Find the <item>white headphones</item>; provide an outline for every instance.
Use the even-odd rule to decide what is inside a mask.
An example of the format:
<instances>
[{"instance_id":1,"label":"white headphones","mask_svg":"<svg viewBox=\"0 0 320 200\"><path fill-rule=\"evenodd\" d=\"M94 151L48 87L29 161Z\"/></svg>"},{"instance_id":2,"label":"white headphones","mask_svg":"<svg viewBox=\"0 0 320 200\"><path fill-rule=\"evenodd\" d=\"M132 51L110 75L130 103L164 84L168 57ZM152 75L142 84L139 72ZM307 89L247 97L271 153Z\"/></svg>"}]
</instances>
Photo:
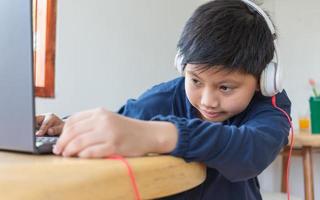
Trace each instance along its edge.
<instances>
[{"instance_id":1,"label":"white headphones","mask_svg":"<svg viewBox=\"0 0 320 200\"><path fill-rule=\"evenodd\" d=\"M263 71L261 75L260 81L260 85L261 93L265 96L273 96L282 91L283 90L282 83L282 78L281 76L282 74L279 62L279 52L276 39L274 39L274 47L275 49L273 58L271 62L267 64L266 68ZM265 20L273 36L274 34L275 36L275 29L270 19L267 15L261 8L251 1L249 0L240 0L258 12ZM183 55L181 53L179 49L175 57L175 65L178 71L182 74L184 70L185 66L182 63L183 59Z\"/></svg>"}]
</instances>

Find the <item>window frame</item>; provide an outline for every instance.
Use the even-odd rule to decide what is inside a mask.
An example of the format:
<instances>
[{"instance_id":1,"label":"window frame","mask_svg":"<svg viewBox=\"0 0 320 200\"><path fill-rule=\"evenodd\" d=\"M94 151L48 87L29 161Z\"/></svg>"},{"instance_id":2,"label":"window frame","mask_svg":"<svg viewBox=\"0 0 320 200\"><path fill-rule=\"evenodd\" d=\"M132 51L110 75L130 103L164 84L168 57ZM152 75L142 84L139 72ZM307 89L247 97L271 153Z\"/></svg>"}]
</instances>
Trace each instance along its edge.
<instances>
[{"instance_id":1,"label":"window frame","mask_svg":"<svg viewBox=\"0 0 320 200\"><path fill-rule=\"evenodd\" d=\"M42 97L53 98L55 93L54 94L55 88L55 55L56 33L56 14L57 0L33 0L34 12L33 22L34 40L37 41L41 41L45 43L44 47L37 47L37 43L35 43L34 48L34 62L35 96L38 97ZM41 11L44 14L39 16L44 17L47 19L39 19L38 14L39 10L38 9L38 1L46 1L46 7ZM44 65L39 66L37 63L37 56L41 56L44 61ZM45 20L45 28L39 29L38 24L39 20ZM40 78L41 77L43 81L40 86L37 83L37 79ZM40 70L41 74L37 73L38 70Z\"/></svg>"}]
</instances>

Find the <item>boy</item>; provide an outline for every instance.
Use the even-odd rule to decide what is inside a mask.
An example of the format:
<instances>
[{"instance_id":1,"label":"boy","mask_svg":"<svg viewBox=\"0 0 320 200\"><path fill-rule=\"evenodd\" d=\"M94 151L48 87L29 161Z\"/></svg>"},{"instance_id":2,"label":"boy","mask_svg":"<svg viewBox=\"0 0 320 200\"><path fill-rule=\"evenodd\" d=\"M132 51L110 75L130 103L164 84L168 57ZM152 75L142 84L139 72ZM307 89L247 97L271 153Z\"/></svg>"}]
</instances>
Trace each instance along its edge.
<instances>
[{"instance_id":1,"label":"boy","mask_svg":"<svg viewBox=\"0 0 320 200\"><path fill-rule=\"evenodd\" d=\"M43 123L44 116L37 116L38 123L42 124L38 135L49 134L53 135L61 134L59 139L53 151L57 155L82 157L86 158L105 157L116 154L126 156L140 156L150 153L168 153L186 160L205 163L207 167L207 177L204 183L194 189L172 196L167 199L207 199L230 200L246 200L261 199L257 177L275 158L282 147L286 144L290 126L286 116L271 104L271 97L263 96L261 92L259 79L266 66L273 58L275 49L274 42L274 37L263 17L246 3L238 0L216 0L205 4L197 9L186 24L178 44L178 59L184 76L168 82L155 86L146 92L136 100L129 100L116 114L101 108L82 112L72 115L65 123L55 116ZM276 97L278 106L289 113L291 104L285 92L280 92Z\"/></svg>"}]
</instances>

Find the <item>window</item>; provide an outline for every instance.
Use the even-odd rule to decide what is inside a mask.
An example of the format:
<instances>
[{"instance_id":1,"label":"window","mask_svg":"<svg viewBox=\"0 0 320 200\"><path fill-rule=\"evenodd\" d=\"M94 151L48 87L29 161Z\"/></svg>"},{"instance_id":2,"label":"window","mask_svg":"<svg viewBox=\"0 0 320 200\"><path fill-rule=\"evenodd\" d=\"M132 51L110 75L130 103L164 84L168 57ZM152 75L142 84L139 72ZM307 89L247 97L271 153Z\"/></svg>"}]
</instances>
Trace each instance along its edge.
<instances>
[{"instance_id":1,"label":"window","mask_svg":"<svg viewBox=\"0 0 320 200\"><path fill-rule=\"evenodd\" d=\"M54 80L55 51L55 46L56 24L56 6L57 0L33 0L33 20L34 56L35 92L36 97L54 97Z\"/></svg>"}]
</instances>

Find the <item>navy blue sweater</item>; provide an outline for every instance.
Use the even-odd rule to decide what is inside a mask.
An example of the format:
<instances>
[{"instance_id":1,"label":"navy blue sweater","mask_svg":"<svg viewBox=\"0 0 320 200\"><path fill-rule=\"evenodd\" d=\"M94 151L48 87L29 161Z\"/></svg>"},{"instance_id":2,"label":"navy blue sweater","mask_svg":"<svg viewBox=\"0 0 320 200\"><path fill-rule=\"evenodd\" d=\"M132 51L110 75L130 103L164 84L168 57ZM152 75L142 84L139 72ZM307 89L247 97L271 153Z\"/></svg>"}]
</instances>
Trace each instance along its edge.
<instances>
[{"instance_id":1,"label":"navy blue sweater","mask_svg":"<svg viewBox=\"0 0 320 200\"><path fill-rule=\"evenodd\" d=\"M137 100L131 99L117 112L123 115L133 118L147 120L167 121L172 123L178 128L178 141L176 147L170 154L174 156L182 158L189 162L193 161L204 163L207 167L207 176L205 181L199 186L188 191L164 199L173 199L210 200L214 199L221 200L258 200L262 199L260 193L257 177L276 157L280 150L288 141L287 139L290 127L288 120L284 114L272 106L271 97L265 97L259 92L256 93L246 109L237 115L223 122L209 122L198 118L196 109L192 106L186 96L184 85L184 78L182 77L168 82L157 85L144 93ZM290 101L284 91L276 95L277 105L289 114L291 105Z\"/></svg>"}]
</instances>

